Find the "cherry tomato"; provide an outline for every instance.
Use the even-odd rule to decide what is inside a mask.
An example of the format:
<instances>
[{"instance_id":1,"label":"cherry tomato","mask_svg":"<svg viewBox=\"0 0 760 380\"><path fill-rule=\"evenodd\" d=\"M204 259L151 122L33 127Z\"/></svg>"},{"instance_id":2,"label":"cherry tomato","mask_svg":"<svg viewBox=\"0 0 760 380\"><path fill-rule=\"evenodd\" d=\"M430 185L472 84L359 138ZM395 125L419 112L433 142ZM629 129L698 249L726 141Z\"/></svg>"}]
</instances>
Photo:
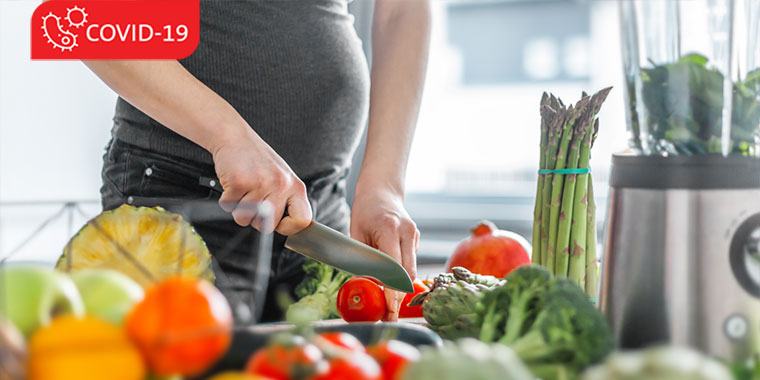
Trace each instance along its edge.
<instances>
[{"instance_id":1,"label":"cherry tomato","mask_svg":"<svg viewBox=\"0 0 760 380\"><path fill-rule=\"evenodd\" d=\"M375 278L370 276L359 276L359 278L364 278L369 280L373 282L382 288L383 288L384 284Z\"/></svg>"},{"instance_id":2,"label":"cherry tomato","mask_svg":"<svg viewBox=\"0 0 760 380\"><path fill-rule=\"evenodd\" d=\"M357 338L350 334L343 332L325 332L320 334L320 337L333 344L340 347L351 350L351 351L366 352L365 348L362 344Z\"/></svg>"},{"instance_id":3,"label":"cherry tomato","mask_svg":"<svg viewBox=\"0 0 760 380\"><path fill-rule=\"evenodd\" d=\"M386 314L386 306L385 297L382 289L374 282L365 278L355 278L348 281L340 288L337 298L337 308L339 313L344 320L348 322L368 321L372 322L380 320Z\"/></svg>"},{"instance_id":4,"label":"cherry tomato","mask_svg":"<svg viewBox=\"0 0 760 380\"><path fill-rule=\"evenodd\" d=\"M335 358L330 361L330 369L325 373L311 378L311 380L384 380L380 366L374 359L368 355L360 352L352 352L351 354Z\"/></svg>"},{"instance_id":5,"label":"cherry tomato","mask_svg":"<svg viewBox=\"0 0 760 380\"><path fill-rule=\"evenodd\" d=\"M315 345L306 342L301 338L293 339L293 342L281 343L277 342L259 350L250 358L246 366L246 372L253 375L258 375L265 376L274 380L287 380L320 374L324 373L328 370L327 363L323 358L322 352Z\"/></svg>"},{"instance_id":6,"label":"cherry tomato","mask_svg":"<svg viewBox=\"0 0 760 380\"><path fill-rule=\"evenodd\" d=\"M367 348L368 353L380 364L383 375L383 380L396 380L401 379L403 373L407 365L420 359L420 352L414 347L406 343L396 340L389 340Z\"/></svg>"},{"instance_id":7,"label":"cherry tomato","mask_svg":"<svg viewBox=\"0 0 760 380\"><path fill-rule=\"evenodd\" d=\"M404 298L400 307L399 314L399 318L410 318L423 317L423 314L421 305L415 306L407 306L408 304L414 296L420 293L429 291L429 288L425 285L421 279L417 278L413 283L414 290L414 294L406 294Z\"/></svg>"}]
</instances>

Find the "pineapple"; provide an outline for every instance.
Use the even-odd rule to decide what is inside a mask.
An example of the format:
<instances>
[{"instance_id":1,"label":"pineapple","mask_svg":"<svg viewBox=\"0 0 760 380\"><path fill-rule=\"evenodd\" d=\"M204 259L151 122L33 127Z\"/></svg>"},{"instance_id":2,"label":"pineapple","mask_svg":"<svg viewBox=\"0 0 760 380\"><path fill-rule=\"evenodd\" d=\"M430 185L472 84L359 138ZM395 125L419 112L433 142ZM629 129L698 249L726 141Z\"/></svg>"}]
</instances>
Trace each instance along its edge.
<instances>
[{"instance_id":1,"label":"pineapple","mask_svg":"<svg viewBox=\"0 0 760 380\"><path fill-rule=\"evenodd\" d=\"M56 264L56 268L66 271L75 271L88 268L105 268L117 270L129 276L144 287L168 276L177 274L181 270L181 275L205 279L213 282L214 278L209 251L201 237L194 230L180 215L169 212L162 208L136 207L125 204L116 209L103 212L86 224L70 241Z\"/></svg>"}]
</instances>

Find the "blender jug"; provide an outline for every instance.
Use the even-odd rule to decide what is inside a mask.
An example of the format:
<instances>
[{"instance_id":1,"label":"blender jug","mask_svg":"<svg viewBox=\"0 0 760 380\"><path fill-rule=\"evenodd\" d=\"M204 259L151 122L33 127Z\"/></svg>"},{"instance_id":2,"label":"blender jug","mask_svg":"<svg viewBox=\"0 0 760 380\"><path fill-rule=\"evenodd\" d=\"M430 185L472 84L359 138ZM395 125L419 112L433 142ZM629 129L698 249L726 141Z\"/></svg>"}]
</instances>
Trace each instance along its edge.
<instances>
[{"instance_id":1,"label":"blender jug","mask_svg":"<svg viewBox=\"0 0 760 380\"><path fill-rule=\"evenodd\" d=\"M619 0L630 153L613 155L600 288L600 305L611 325L621 348L634 348L663 343L690 346L735 363L745 363L760 356L760 255L757 248L760 237L760 82L758 35L760 0Z\"/></svg>"},{"instance_id":2,"label":"blender jug","mask_svg":"<svg viewBox=\"0 0 760 380\"><path fill-rule=\"evenodd\" d=\"M758 136L760 121L760 53L758 49L758 23L760 19L760 4L754 0L620 1L620 14L624 70L627 89L626 94L629 140L629 145L637 153L647 155L688 155L711 154L760 156Z\"/></svg>"}]
</instances>

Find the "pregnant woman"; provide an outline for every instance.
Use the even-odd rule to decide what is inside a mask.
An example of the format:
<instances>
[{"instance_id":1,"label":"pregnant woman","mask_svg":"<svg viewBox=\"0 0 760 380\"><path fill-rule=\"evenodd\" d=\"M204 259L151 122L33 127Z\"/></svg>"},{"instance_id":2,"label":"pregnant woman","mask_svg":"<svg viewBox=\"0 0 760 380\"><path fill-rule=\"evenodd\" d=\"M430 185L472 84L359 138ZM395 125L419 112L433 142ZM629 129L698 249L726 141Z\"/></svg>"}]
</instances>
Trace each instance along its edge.
<instances>
[{"instance_id":1,"label":"pregnant woman","mask_svg":"<svg viewBox=\"0 0 760 380\"><path fill-rule=\"evenodd\" d=\"M205 239L212 254L222 252L225 245L244 228L253 236L261 228L246 203L267 201L273 205L275 238L269 289L292 288L302 280L302 257L283 248L284 237L304 229L313 218L379 249L398 260L414 278L418 230L404 208L404 176L422 91L427 55L430 17L428 0L376 0L373 17L371 74L345 0L200 1L200 43L193 55L178 61L86 61L87 66L118 94L111 139L104 157L102 203L107 210L125 203L153 205L151 200L170 198L178 200L214 199L233 216L235 222L195 224L195 228ZM213 257L218 286L231 302L253 305L253 272L249 246L240 243L237 250ZM367 144L351 211L346 201L346 175L368 117ZM388 319L396 319L400 298L396 292L387 291ZM267 296L263 320L272 320L280 317L271 292Z\"/></svg>"}]
</instances>

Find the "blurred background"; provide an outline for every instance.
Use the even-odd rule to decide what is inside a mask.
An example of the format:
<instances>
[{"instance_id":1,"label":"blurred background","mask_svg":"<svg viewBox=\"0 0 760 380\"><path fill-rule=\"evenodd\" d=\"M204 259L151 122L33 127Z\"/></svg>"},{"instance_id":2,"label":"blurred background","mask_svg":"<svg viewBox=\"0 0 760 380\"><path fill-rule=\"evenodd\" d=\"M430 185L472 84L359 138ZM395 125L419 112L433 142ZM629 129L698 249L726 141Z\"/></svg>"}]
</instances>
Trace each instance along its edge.
<instances>
[{"instance_id":1,"label":"blurred background","mask_svg":"<svg viewBox=\"0 0 760 380\"><path fill-rule=\"evenodd\" d=\"M575 102L583 91L592 92L611 85L615 87L601 112L599 137L595 144L592 159L599 223L603 227L610 154L626 148L619 27L616 1L548 0L433 0L434 21L430 57L424 97L407 176L407 207L422 233L419 256L424 272L437 270L456 245L480 219L492 219L500 228L512 230L530 239L539 150L539 101L543 91L553 92L567 102ZM38 1L0 0L0 259L13 253L11 260L55 261L71 234L86 221L84 214L58 213L66 202L78 201L86 215L93 216L100 211L99 197L101 157L108 139L116 96L79 61L30 61L29 56L29 19ZM373 0L354 0L350 7L357 30L369 55ZM364 150L360 148L354 161L357 168ZM52 220L40 233L36 231L46 220ZM25 244L25 239L34 233L36 237Z\"/></svg>"}]
</instances>

